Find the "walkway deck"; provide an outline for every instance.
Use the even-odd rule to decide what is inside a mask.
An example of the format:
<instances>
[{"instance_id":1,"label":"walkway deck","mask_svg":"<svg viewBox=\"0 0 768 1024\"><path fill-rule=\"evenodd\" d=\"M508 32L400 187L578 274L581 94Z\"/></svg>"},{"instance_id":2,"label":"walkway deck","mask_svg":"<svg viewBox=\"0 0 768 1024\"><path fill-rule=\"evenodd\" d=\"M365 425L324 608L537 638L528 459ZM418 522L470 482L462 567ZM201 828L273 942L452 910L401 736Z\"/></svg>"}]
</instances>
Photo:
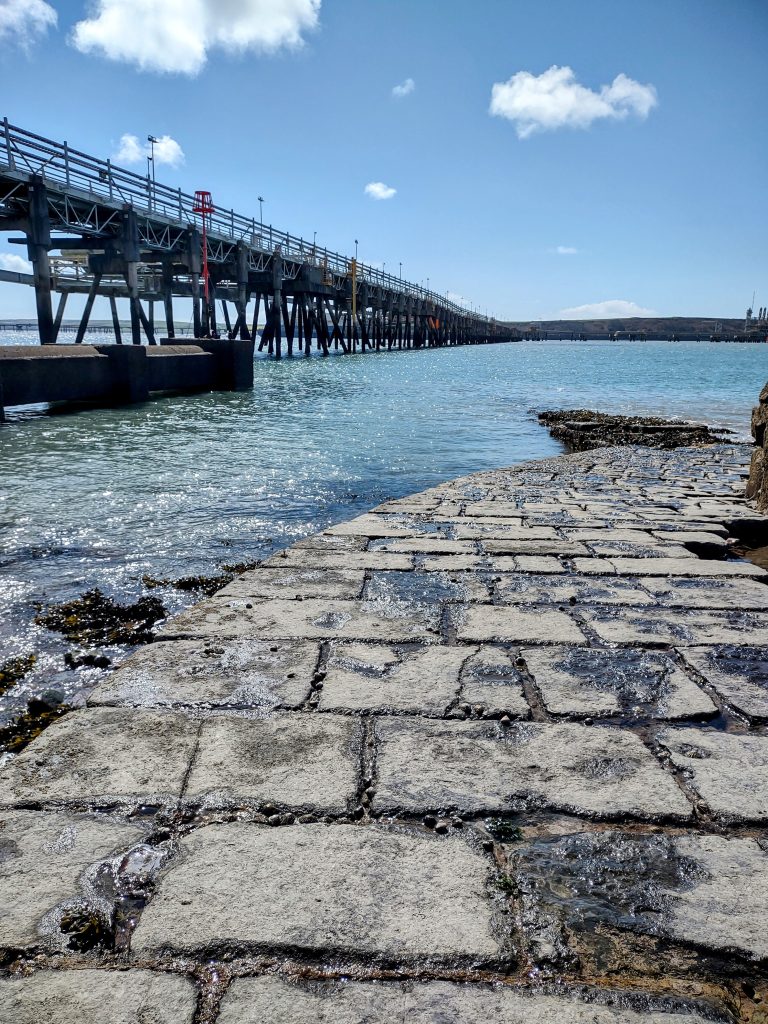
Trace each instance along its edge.
<instances>
[{"instance_id":1,"label":"walkway deck","mask_svg":"<svg viewBox=\"0 0 768 1024\"><path fill-rule=\"evenodd\" d=\"M396 501L295 545L165 625L162 641L143 649L94 691L88 707L63 717L6 767L0 778L0 940L8 975L0 984L4 1023L288 1024L417 1021L516 1024L696 1024L704 1020L765 1022L768 979L768 574L748 562L722 559L732 523L756 518L741 498L747 449L726 446L668 453L621 449L556 459L469 477Z\"/></svg>"}]
</instances>

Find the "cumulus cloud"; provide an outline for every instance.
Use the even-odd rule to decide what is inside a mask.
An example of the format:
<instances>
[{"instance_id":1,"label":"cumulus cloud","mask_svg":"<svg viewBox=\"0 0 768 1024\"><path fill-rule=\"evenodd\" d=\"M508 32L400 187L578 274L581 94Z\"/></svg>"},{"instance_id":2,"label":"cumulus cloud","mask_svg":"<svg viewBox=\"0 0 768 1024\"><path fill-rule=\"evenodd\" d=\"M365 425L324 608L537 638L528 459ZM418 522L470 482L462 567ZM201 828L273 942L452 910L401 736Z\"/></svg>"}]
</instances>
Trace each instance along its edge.
<instances>
[{"instance_id":1,"label":"cumulus cloud","mask_svg":"<svg viewBox=\"0 0 768 1024\"><path fill-rule=\"evenodd\" d=\"M93 15L75 24L71 41L78 50L133 64L143 71L197 74L205 64L209 50L217 48L236 53L249 50L268 53L284 47L299 47L303 42L303 32L316 28L321 0L161 0L96 0Z\"/></svg>"},{"instance_id":2,"label":"cumulus cloud","mask_svg":"<svg viewBox=\"0 0 768 1024\"><path fill-rule=\"evenodd\" d=\"M36 40L57 24L57 11L43 0L0 0L0 41L8 40L26 49Z\"/></svg>"},{"instance_id":3,"label":"cumulus cloud","mask_svg":"<svg viewBox=\"0 0 768 1024\"><path fill-rule=\"evenodd\" d=\"M602 85L597 92L578 84L574 71L569 66L553 66L538 76L526 71L517 72L506 82L493 84L490 110L490 115L506 118L514 123L518 137L524 139L538 131L553 130L564 127L587 128L596 120L605 119L621 120L632 114L644 119L657 104L656 89L651 84L643 85L621 73L608 85Z\"/></svg>"},{"instance_id":4,"label":"cumulus cloud","mask_svg":"<svg viewBox=\"0 0 768 1024\"><path fill-rule=\"evenodd\" d=\"M409 77L392 89L392 96L398 99L406 97L415 90L415 81Z\"/></svg>"},{"instance_id":5,"label":"cumulus cloud","mask_svg":"<svg viewBox=\"0 0 768 1024\"><path fill-rule=\"evenodd\" d=\"M370 182L365 186L364 193L375 200L384 200L391 199L396 193L396 189L381 182Z\"/></svg>"},{"instance_id":6,"label":"cumulus cloud","mask_svg":"<svg viewBox=\"0 0 768 1024\"><path fill-rule=\"evenodd\" d=\"M562 309L558 315L562 319L602 319L636 317L646 317L658 315L655 310L642 307L631 301L618 299L614 299Z\"/></svg>"},{"instance_id":7,"label":"cumulus cloud","mask_svg":"<svg viewBox=\"0 0 768 1024\"><path fill-rule=\"evenodd\" d=\"M152 148L148 142L141 142L137 136L130 134L124 134L120 140L120 144L112 159L118 164L130 164L142 162L151 154ZM157 164L166 164L173 167L177 167L184 162L185 158L184 152L178 142L168 135L159 136L154 145L154 158Z\"/></svg>"},{"instance_id":8,"label":"cumulus cloud","mask_svg":"<svg viewBox=\"0 0 768 1024\"><path fill-rule=\"evenodd\" d=\"M570 246L558 245L554 251L560 255L575 255L580 251L576 248Z\"/></svg>"},{"instance_id":9,"label":"cumulus cloud","mask_svg":"<svg viewBox=\"0 0 768 1024\"><path fill-rule=\"evenodd\" d=\"M0 253L0 269L16 273L31 273L32 267L30 262L18 255L12 254Z\"/></svg>"}]
</instances>

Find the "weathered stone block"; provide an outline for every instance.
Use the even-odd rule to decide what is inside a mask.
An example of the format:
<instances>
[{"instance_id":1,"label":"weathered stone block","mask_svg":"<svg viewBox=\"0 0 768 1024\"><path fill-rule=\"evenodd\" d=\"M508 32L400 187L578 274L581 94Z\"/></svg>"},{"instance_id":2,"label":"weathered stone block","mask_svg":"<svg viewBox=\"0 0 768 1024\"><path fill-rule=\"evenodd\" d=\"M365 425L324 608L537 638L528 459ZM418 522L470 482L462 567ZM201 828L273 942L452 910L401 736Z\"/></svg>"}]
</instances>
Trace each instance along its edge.
<instances>
[{"instance_id":1,"label":"weathered stone block","mask_svg":"<svg viewBox=\"0 0 768 1024\"><path fill-rule=\"evenodd\" d=\"M506 641L584 644L586 640L574 621L563 612L546 610L524 610L517 607L484 605L459 607L458 612L457 638L464 641Z\"/></svg>"},{"instance_id":2,"label":"weathered stone block","mask_svg":"<svg viewBox=\"0 0 768 1024\"><path fill-rule=\"evenodd\" d=\"M505 574L495 581L496 594L502 602L510 604L548 603L553 604L605 604L645 606L653 603L651 596L635 580L614 578L595 579L571 575L540 576L521 572L514 574Z\"/></svg>"},{"instance_id":3,"label":"weathered stone block","mask_svg":"<svg viewBox=\"0 0 768 1024\"><path fill-rule=\"evenodd\" d=\"M619 612L609 609L591 608L580 610L590 628L605 642L617 644L660 644L678 646L709 644L768 644L768 615L757 612L727 612L688 610L683 617L671 609L648 608L644 609L623 609Z\"/></svg>"},{"instance_id":4,"label":"weathered stone block","mask_svg":"<svg viewBox=\"0 0 768 1024\"><path fill-rule=\"evenodd\" d=\"M667 607L757 610L768 609L768 587L764 583L749 579L689 579L682 577L658 578L644 578L643 586L653 594L656 604Z\"/></svg>"},{"instance_id":5,"label":"weathered stone block","mask_svg":"<svg viewBox=\"0 0 768 1024\"><path fill-rule=\"evenodd\" d=\"M723 698L736 709L756 721L768 720L768 648L731 647L687 648L683 653L685 660L708 681Z\"/></svg>"},{"instance_id":6,"label":"weathered stone block","mask_svg":"<svg viewBox=\"0 0 768 1024\"><path fill-rule=\"evenodd\" d=\"M365 578L365 570L339 569L288 569L260 567L243 574L217 593L219 597L283 598L297 598L354 599L360 596Z\"/></svg>"},{"instance_id":7,"label":"weathered stone block","mask_svg":"<svg viewBox=\"0 0 768 1024\"><path fill-rule=\"evenodd\" d=\"M144 911L133 938L132 949L138 955L164 949L207 953L231 946L316 951L410 960L419 957L460 958L479 964L500 959L502 950L492 928L491 902L485 889L490 863L459 838L418 835L377 826L305 825L274 829L235 823L201 828L181 841L182 856L172 863Z\"/></svg>"},{"instance_id":8,"label":"weathered stone block","mask_svg":"<svg viewBox=\"0 0 768 1024\"><path fill-rule=\"evenodd\" d=\"M520 805L545 806L601 818L629 815L645 819L690 817L690 807L671 776L665 773L634 733L603 727L592 728L575 724L512 723L508 725L470 722L448 722L389 719L376 722L376 734L379 741L378 771L379 777L374 806L380 813L401 810L418 813L456 809L470 813L500 813Z\"/></svg>"},{"instance_id":9,"label":"weathered stone block","mask_svg":"<svg viewBox=\"0 0 768 1024\"><path fill-rule=\"evenodd\" d=\"M461 704L470 705L473 713L488 717L498 717L505 714L513 718L527 718L530 712L524 693L522 676L513 664L513 656L504 650L492 647L483 647L466 662L462 677Z\"/></svg>"}]
</instances>

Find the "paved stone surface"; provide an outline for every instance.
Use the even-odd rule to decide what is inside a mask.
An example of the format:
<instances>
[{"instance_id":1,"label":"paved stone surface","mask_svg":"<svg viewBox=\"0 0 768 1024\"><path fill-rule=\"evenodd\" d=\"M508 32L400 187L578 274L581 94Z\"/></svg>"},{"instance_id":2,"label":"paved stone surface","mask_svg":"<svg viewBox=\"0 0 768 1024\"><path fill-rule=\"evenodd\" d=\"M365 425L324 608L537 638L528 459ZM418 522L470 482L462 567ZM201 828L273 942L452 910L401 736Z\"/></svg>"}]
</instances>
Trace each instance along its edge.
<instances>
[{"instance_id":1,"label":"paved stone surface","mask_svg":"<svg viewBox=\"0 0 768 1024\"><path fill-rule=\"evenodd\" d=\"M256 570L244 573L217 593L222 597L276 599L295 598L354 599L359 597L365 580L365 571L361 569L288 569L260 567Z\"/></svg>"},{"instance_id":2,"label":"paved stone surface","mask_svg":"<svg viewBox=\"0 0 768 1024\"><path fill-rule=\"evenodd\" d=\"M361 742L360 726L350 719L290 713L264 720L222 714L204 722L200 734L198 749L184 792L186 800L202 802L208 806L281 804L293 812L311 812L321 814L341 814L353 803L356 791Z\"/></svg>"},{"instance_id":3,"label":"paved stone surface","mask_svg":"<svg viewBox=\"0 0 768 1024\"><path fill-rule=\"evenodd\" d=\"M716 714L717 709L713 702L669 656L653 652L619 651L611 652L577 649L552 650L533 649L521 651L548 710L553 714L583 717L622 716L630 719L650 717L671 719L692 718Z\"/></svg>"},{"instance_id":4,"label":"paved stone surface","mask_svg":"<svg viewBox=\"0 0 768 1024\"><path fill-rule=\"evenodd\" d=\"M697 560L693 557L685 558L646 558L615 557L600 559L574 559L574 565L578 572L601 572L607 574L615 573L636 576L680 576L727 577L742 576L760 578L766 577L766 570L747 562L733 561Z\"/></svg>"},{"instance_id":5,"label":"paved stone surface","mask_svg":"<svg viewBox=\"0 0 768 1024\"><path fill-rule=\"evenodd\" d=\"M137 969L130 972L83 969L85 970L38 972L29 977L0 979L0 997L3 1024L70 1024L74 1021L84 1024L192 1024L198 996L193 983L188 978Z\"/></svg>"},{"instance_id":6,"label":"paved stone surface","mask_svg":"<svg viewBox=\"0 0 768 1024\"><path fill-rule=\"evenodd\" d=\"M274 556L265 563L266 567L279 568L297 567L301 568L359 570L379 569L384 570L410 570L413 566L412 557L408 555L379 551L309 550L293 547Z\"/></svg>"},{"instance_id":7,"label":"paved stone surface","mask_svg":"<svg viewBox=\"0 0 768 1024\"><path fill-rule=\"evenodd\" d=\"M514 604L544 603L577 605L586 604L602 604L638 606L646 606L654 603L654 598L637 581L617 578L594 579L572 575L561 577L545 577L524 573L510 573L498 577L495 582L496 594L503 603Z\"/></svg>"},{"instance_id":8,"label":"paved stone surface","mask_svg":"<svg viewBox=\"0 0 768 1024\"><path fill-rule=\"evenodd\" d=\"M465 663L459 707L465 711L468 705L471 713L481 717L498 717L505 715L515 718L527 718L530 712L524 693L522 676L513 663L514 655L507 651L484 646Z\"/></svg>"},{"instance_id":9,"label":"paved stone surface","mask_svg":"<svg viewBox=\"0 0 768 1024\"><path fill-rule=\"evenodd\" d=\"M680 768L693 787L703 798L718 818L730 821L768 821L768 735L727 734L717 730L675 728L663 731L659 736L660 741L670 753L673 763Z\"/></svg>"},{"instance_id":10,"label":"paved stone surface","mask_svg":"<svg viewBox=\"0 0 768 1024\"><path fill-rule=\"evenodd\" d=\"M0 814L0 949L36 946L56 949L66 945L67 938L59 929L62 907L78 907L84 902L100 906L94 896L93 883L97 864L126 851L143 839L144 831L140 826L118 824L106 818L93 818L82 815L3 810Z\"/></svg>"},{"instance_id":11,"label":"paved stone surface","mask_svg":"<svg viewBox=\"0 0 768 1024\"><path fill-rule=\"evenodd\" d=\"M379 827L307 825L276 829L240 824L202 828L182 841L183 856L168 868L134 935L133 952L144 955L154 949L211 950L237 944L403 958L465 958L479 963L497 959L502 951L492 929L491 905L485 890L490 864L461 839L421 836Z\"/></svg>"},{"instance_id":12,"label":"paved stone surface","mask_svg":"<svg viewBox=\"0 0 768 1024\"><path fill-rule=\"evenodd\" d=\"M768 721L768 647L756 648L748 647L723 646L710 648L687 648L684 652L685 659L731 706L756 721Z\"/></svg>"},{"instance_id":13,"label":"paved stone surface","mask_svg":"<svg viewBox=\"0 0 768 1024\"><path fill-rule=\"evenodd\" d=\"M656 605L664 607L757 610L768 610L768 587L764 583L747 579L719 579L715 580L674 578L645 578L642 585L650 592Z\"/></svg>"},{"instance_id":14,"label":"paved stone surface","mask_svg":"<svg viewBox=\"0 0 768 1024\"><path fill-rule=\"evenodd\" d=\"M663 1012L645 1005L641 1011L583 1002L574 997L542 995L528 996L508 989L436 981L428 983L358 983L346 981L311 987L291 984L274 977L235 980L223 1003L219 1024L375 1024L412 1021L422 1024L702 1024L711 1017L692 1013Z\"/></svg>"},{"instance_id":15,"label":"paved stone surface","mask_svg":"<svg viewBox=\"0 0 768 1024\"><path fill-rule=\"evenodd\" d=\"M309 642L265 642L253 640L208 640L192 639L151 644L140 650L92 691L87 702L91 705L116 705L151 706L155 705L230 706L267 709L278 706L296 707L308 697L312 678L319 659L319 645Z\"/></svg>"},{"instance_id":16,"label":"paved stone surface","mask_svg":"<svg viewBox=\"0 0 768 1024\"><path fill-rule=\"evenodd\" d=\"M508 725L467 722L430 722L400 720L378 721L376 731L379 744L378 784L373 807L384 813L402 810L414 813L454 810L472 813L501 813L526 802L604 818L628 815L640 818L688 818L692 810L678 788L634 734L615 729L587 727L575 724L546 725L529 723Z\"/></svg>"},{"instance_id":17,"label":"paved stone surface","mask_svg":"<svg viewBox=\"0 0 768 1024\"><path fill-rule=\"evenodd\" d=\"M43 801L107 801L142 797L149 803L180 798L187 771L193 755L200 726L192 717L172 712L110 708L105 707L74 712L51 725L36 742L10 761L0 774L0 805Z\"/></svg>"},{"instance_id":18,"label":"paved stone surface","mask_svg":"<svg viewBox=\"0 0 768 1024\"><path fill-rule=\"evenodd\" d=\"M439 646L406 650L379 645L350 644L335 646L332 651L319 702L319 710L350 712L372 711L409 713L441 717L458 696L461 668L476 648Z\"/></svg>"},{"instance_id":19,"label":"paved stone surface","mask_svg":"<svg viewBox=\"0 0 768 1024\"><path fill-rule=\"evenodd\" d=\"M557 611L534 611L522 610L516 607L479 606L467 608L459 618L457 629L457 638L466 641L504 641L558 643L586 643L585 638L575 622L564 613Z\"/></svg>"},{"instance_id":20,"label":"paved stone surface","mask_svg":"<svg viewBox=\"0 0 768 1024\"><path fill-rule=\"evenodd\" d=\"M646 608L641 610L623 609L620 613L607 609L583 609L581 613L587 625L604 641L615 644L658 644L682 646L708 644L768 644L768 614L757 612L715 612L689 610L683 615L670 614L666 609Z\"/></svg>"},{"instance_id":21,"label":"paved stone surface","mask_svg":"<svg viewBox=\"0 0 768 1024\"><path fill-rule=\"evenodd\" d=\"M402 641L434 638L440 618L440 609L408 608L383 602L308 600L299 603L281 600L247 602L234 599L214 598L188 610L169 622L161 632L168 637L203 636L230 638L250 637L268 639L331 639L336 637L365 640Z\"/></svg>"}]
</instances>

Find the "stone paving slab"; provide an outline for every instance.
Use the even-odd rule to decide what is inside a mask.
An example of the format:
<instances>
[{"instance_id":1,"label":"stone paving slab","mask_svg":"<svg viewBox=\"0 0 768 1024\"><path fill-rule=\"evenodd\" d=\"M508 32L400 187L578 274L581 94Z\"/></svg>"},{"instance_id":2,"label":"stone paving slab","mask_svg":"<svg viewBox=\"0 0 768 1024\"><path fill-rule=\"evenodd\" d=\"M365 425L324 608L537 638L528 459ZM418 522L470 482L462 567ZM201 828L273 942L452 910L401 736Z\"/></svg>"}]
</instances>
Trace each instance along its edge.
<instances>
[{"instance_id":1,"label":"stone paving slab","mask_svg":"<svg viewBox=\"0 0 768 1024\"><path fill-rule=\"evenodd\" d=\"M768 587L764 583L749 579L720 579L714 580L677 578L645 578L642 585L651 593L655 604L662 607L705 608L719 609L760 610L768 609Z\"/></svg>"},{"instance_id":2,"label":"stone paving slab","mask_svg":"<svg viewBox=\"0 0 768 1024\"><path fill-rule=\"evenodd\" d=\"M534 574L518 572L494 577L496 597L505 604L549 603L554 604L599 604L644 606L654 604L654 599L643 586L634 580L621 578L594 579L574 575L560 576L538 576Z\"/></svg>"},{"instance_id":3,"label":"stone paving slab","mask_svg":"<svg viewBox=\"0 0 768 1024\"><path fill-rule=\"evenodd\" d=\"M412 813L454 810L467 813L502 813L523 803L560 809L600 818L628 815L643 819L689 818L692 809L670 775L666 774L650 752L632 732L573 724L447 722L397 719L376 722L378 778L374 807L384 814L401 810Z\"/></svg>"},{"instance_id":4,"label":"stone paving slab","mask_svg":"<svg viewBox=\"0 0 768 1024\"><path fill-rule=\"evenodd\" d=\"M304 641L268 642L253 640L193 640L156 642L141 649L92 691L88 699L88 705L126 705L133 706L182 705L210 707L233 706L267 709L279 706L296 707L307 698L320 651L319 644Z\"/></svg>"},{"instance_id":5,"label":"stone paving slab","mask_svg":"<svg viewBox=\"0 0 768 1024\"><path fill-rule=\"evenodd\" d=\"M581 644L586 643L584 636L574 621L563 612L548 610L524 610L514 606L484 606L468 606L457 609L457 638L463 641L502 641L519 642L570 643Z\"/></svg>"},{"instance_id":6,"label":"stone paving slab","mask_svg":"<svg viewBox=\"0 0 768 1024\"><path fill-rule=\"evenodd\" d=\"M365 571L361 569L288 569L260 567L255 570L244 573L218 592L219 597L245 597L269 599L294 598L354 599L359 597L365 581Z\"/></svg>"},{"instance_id":7,"label":"stone paving slab","mask_svg":"<svg viewBox=\"0 0 768 1024\"><path fill-rule=\"evenodd\" d=\"M137 969L129 972L106 970L80 969L69 971L38 972L29 977L0 979L0 1000L3 1024L71 1024L78 1021L84 1024L192 1024L196 1009L197 995L193 982L185 977Z\"/></svg>"},{"instance_id":8,"label":"stone paving slab","mask_svg":"<svg viewBox=\"0 0 768 1024\"><path fill-rule=\"evenodd\" d=\"M560 539L556 540L528 540L506 539L502 540L484 539L481 543L483 551L492 555L532 555L536 556L553 555L568 557L588 555L588 547L578 542Z\"/></svg>"},{"instance_id":9,"label":"stone paving slab","mask_svg":"<svg viewBox=\"0 0 768 1024\"><path fill-rule=\"evenodd\" d=\"M145 830L135 825L118 824L107 818L65 814L2 810L0 814L0 949L16 949L30 946L57 949L66 945L67 937L57 928L62 914L58 908L79 905L93 875L90 869L95 865L129 849L143 839Z\"/></svg>"},{"instance_id":10,"label":"stone paving slab","mask_svg":"<svg viewBox=\"0 0 768 1024\"><path fill-rule=\"evenodd\" d=\"M176 712L102 707L73 712L51 725L36 741L7 763L0 773L0 805L57 801L109 801L142 797L149 803L178 799L181 795L185 777L195 749L200 723L189 716Z\"/></svg>"},{"instance_id":11,"label":"stone paving slab","mask_svg":"<svg viewBox=\"0 0 768 1024\"><path fill-rule=\"evenodd\" d=\"M512 524L506 525L501 522L482 520L473 520L466 518L456 520L453 529L454 536L458 539L468 540L473 539L477 540L528 541L558 541L558 535L555 529L551 527L536 527Z\"/></svg>"},{"instance_id":12,"label":"stone paving slab","mask_svg":"<svg viewBox=\"0 0 768 1024\"><path fill-rule=\"evenodd\" d=\"M466 540L450 540L433 535L428 537L394 540L385 540L377 543L375 550L403 554L443 554L450 555L475 553L476 547L474 542Z\"/></svg>"},{"instance_id":13,"label":"stone paving slab","mask_svg":"<svg viewBox=\"0 0 768 1024\"><path fill-rule=\"evenodd\" d=\"M287 982L275 977L236 978L224 1000L218 1024L361 1024L388 1024L411 1021L421 1024L701 1024L712 1019L711 1015L702 1016L695 1012L680 1013L658 1010L647 1004L636 1010L581 1001L574 997L537 994L532 996L500 986L456 984L441 981L408 983L343 981L310 986Z\"/></svg>"},{"instance_id":14,"label":"stone paving slab","mask_svg":"<svg viewBox=\"0 0 768 1024\"><path fill-rule=\"evenodd\" d=\"M748 562L740 561L701 560L694 556L685 558L642 558L620 557L589 559L575 558L574 563L575 570L581 573L616 574L632 576L706 576L712 577L733 576L759 578L767 576L766 570Z\"/></svg>"},{"instance_id":15,"label":"stone paving slab","mask_svg":"<svg viewBox=\"0 0 768 1024\"><path fill-rule=\"evenodd\" d=\"M484 646L465 663L459 709L469 707L474 716L494 718L506 715L512 718L527 718L531 712L524 695L523 678L514 663L514 656L511 652L492 647Z\"/></svg>"},{"instance_id":16,"label":"stone paving slab","mask_svg":"<svg viewBox=\"0 0 768 1024\"><path fill-rule=\"evenodd\" d=\"M524 649L521 653L547 708L552 714L582 717L607 717L679 719L714 715L718 710L713 702L669 656L651 651L601 651L565 648L561 649Z\"/></svg>"},{"instance_id":17,"label":"stone paving slab","mask_svg":"<svg viewBox=\"0 0 768 1024\"><path fill-rule=\"evenodd\" d=\"M757 612L727 612L687 610L684 615L672 615L664 608L622 609L619 613L612 609L589 608L579 610L587 625L603 641L615 644L657 644L680 646L708 644L768 644L768 614Z\"/></svg>"},{"instance_id":18,"label":"stone paving slab","mask_svg":"<svg viewBox=\"0 0 768 1024\"><path fill-rule=\"evenodd\" d=\"M652 538L647 538L646 543L630 543L619 540L609 539L589 542L589 549L598 556L614 558L618 557L636 559L640 558L647 559L664 558L665 560L674 559L697 559L696 555L680 544L658 542L654 543Z\"/></svg>"},{"instance_id":19,"label":"stone paving slab","mask_svg":"<svg viewBox=\"0 0 768 1024\"><path fill-rule=\"evenodd\" d=\"M425 572L418 569L409 572L371 571L362 596L365 600L424 605L433 605L441 603L490 602L491 596L487 573L461 571L457 572Z\"/></svg>"},{"instance_id":20,"label":"stone paving slab","mask_svg":"<svg viewBox=\"0 0 768 1024\"><path fill-rule=\"evenodd\" d=\"M357 644L332 646L318 707L321 711L407 713L441 717L457 698L462 666L478 648L437 646L405 650L381 645Z\"/></svg>"},{"instance_id":21,"label":"stone paving slab","mask_svg":"<svg viewBox=\"0 0 768 1024\"><path fill-rule=\"evenodd\" d=\"M686 662L702 675L729 704L750 718L759 721L768 720L768 647L757 648L743 647L714 647L698 648L685 648L683 655Z\"/></svg>"},{"instance_id":22,"label":"stone paving slab","mask_svg":"<svg viewBox=\"0 0 768 1024\"><path fill-rule=\"evenodd\" d=\"M334 639L399 641L435 639L440 619L440 607L406 609L381 602L309 600L301 602L280 600L247 602L235 599L213 598L182 613L162 628L161 635L168 637L201 637L283 639Z\"/></svg>"},{"instance_id":23,"label":"stone paving slab","mask_svg":"<svg viewBox=\"0 0 768 1024\"><path fill-rule=\"evenodd\" d=\"M533 935L540 927L545 934L562 930L580 945L593 943L590 929L606 927L670 938L689 946L730 957L734 952L753 961L768 958L768 931L764 928L768 909L768 855L755 840L706 835L640 835L612 830L600 833L575 833L551 840L541 840L513 855L512 872L526 902ZM661 956L669 961L670 951L664 946ZM601 952L603 962L611 956L605 948ZM605 945L615 945L608 932Z\"/></svg>"},{"instance_id":24,"label":"stone paving slab","mask_svg":"<svg viewBox=\"0 0 768 1024\"><path fill-rule=\"evenodd\" d=\"M371 551L317 550L303 550L293 546L273 556L264 563L269 568L302 568L354 570L408 570L413 567L412 558L408 555L376 550Z\"/></svg>"},{"instance_id":25,"label":"stone paving slab","mask_svg":"<svg viewBox=\"0 0 768 1024\"><path fill-rule=\"evenodd\" d=\"M350 718L287 713L267 719L218 715L205 721L200 732L199 745L184 792L185 800L211 806L278 804L296 813L343 814L353 802L357 788L362 736L359 724Z\"/></svg>"},{"instance_id":26,"label":"stone paving slab","mask_svg":"<svg viewBox=\"0 0 768 1024\"><path fill-rule=\"evenodd\" d=\"M768 822L768 735L729 734L712 729L672 728L659 733L659 740L670 753L672 761L684 774L691 784L719 819L734 822L749 821Z\"/></svg>"},{"instance_id":27,"label":"stone paving slab","mask_svg":"<svg viewBox=\"0 0 768 1024\"><path fill-rule=\"evenodd\" d=\"M133 936L132 951L140 956L162 948L191 952L249 946L392 958L463 958L479 963L498 960L503 952L492 926L492 905L485 888L491 863L459 838L419 835L372 825L300 825L275 829L237 823L200 828L181 841L182 855L168 867Z\"/></svg>"}]
</instances>

